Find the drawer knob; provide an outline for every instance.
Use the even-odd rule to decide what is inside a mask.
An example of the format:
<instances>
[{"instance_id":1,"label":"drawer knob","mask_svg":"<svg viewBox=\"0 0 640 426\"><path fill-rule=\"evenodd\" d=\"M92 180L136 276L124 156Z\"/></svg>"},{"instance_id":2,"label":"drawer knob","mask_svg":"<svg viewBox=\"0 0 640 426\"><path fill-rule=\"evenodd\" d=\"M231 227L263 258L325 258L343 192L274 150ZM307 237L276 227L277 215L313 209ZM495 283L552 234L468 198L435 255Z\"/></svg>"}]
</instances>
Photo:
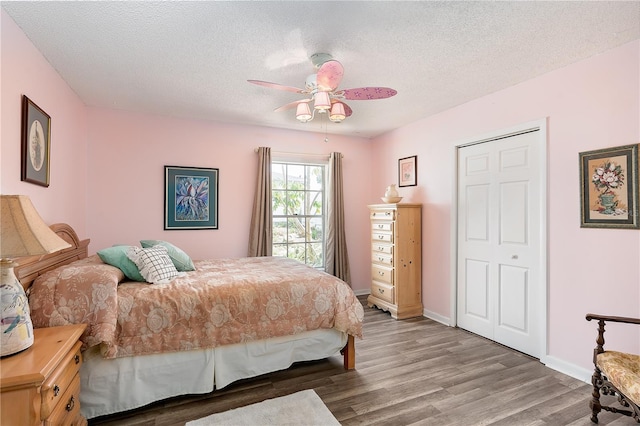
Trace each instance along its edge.
<instances>
[{"instance_id":1,"label":"drawer knob","mask_svg":"<svg viewBox=\"0 0 640 426\"><path fill-rule=\"evenodd\" d=\"M383 294L384 293L384 289L378 288L379 293Z\"/></svg>"},{"instance_id":2,"label":"drawer knob","mask_svg":"<svg viewBox=\"0 0 640 426\"><path fill-rule=\"evenodd\" d=\"M75 355L74 358L75 364L79 364L80 362L80 357L79 355Z\"/></svg>"},{"instance_id":3,"label":"drawer knob","mask_svg":"<svg viewBox=\"0 0 640 426\"><path fill-rule=\"evenodd\" d=\"M378 228L381 229L383 229L384 226L382 224L378 224Z\"/></svg>"},{"instance_id":4,"label":"drawer knob","mask_svg":"<svg viewBox=\"0 0 640 426\"><path fill-rule=\"evenodd\" d=\"M379 262L380 261L383 261L385 259L382 257L378 257Z\"/></svg>"},{"instance_id":5,"label":"drawer knob","mask_svg":"<svg viewBox=\"0 0 640 426\"><path fill-rule=\"evenodd\" d=\"M379 235L378 237L379 239L383 239L385 237L383 235Z\"/></svg>"},{"instance_id":6,"label":"drawer knob","mask_svg":"<svg viewBox=\"0 0 640 426\"><path fill-rule=\"evenodd\" d=\"M383 251L383 247L382 246L378 246L378 250L381 251Z\"/></svg>"},{"instance_id":7,"label":"drawer knob","mask_svg":"<svg viewBox=\"0 0 640 426\"><path fill-rule=\"evenodd\" d=\"M60 387L58 385L54 385L53 390L54 397L58 395L60 391Z\"/></svg>"},{"instance_id":8,"label":"drawer knob","mask_svg":"<svg viewBox=\"0 0 640 426\"><path fill-rule=\"evenodd\" d=\"M66 405L65 410L69 412L72 411L75 405L75 400L73 396L71 396L69 403Z\"/></svg>"},{"instance_id":9,"label":"drawer knob","mask_svg":"<svg viewBox=\"0 0 640 426\"><path fill-rule=\"evenodd\" d=\"M384 276L384 272L378 271L380 272L378 272L380 276Z\"/></svg>"}]
</instances>

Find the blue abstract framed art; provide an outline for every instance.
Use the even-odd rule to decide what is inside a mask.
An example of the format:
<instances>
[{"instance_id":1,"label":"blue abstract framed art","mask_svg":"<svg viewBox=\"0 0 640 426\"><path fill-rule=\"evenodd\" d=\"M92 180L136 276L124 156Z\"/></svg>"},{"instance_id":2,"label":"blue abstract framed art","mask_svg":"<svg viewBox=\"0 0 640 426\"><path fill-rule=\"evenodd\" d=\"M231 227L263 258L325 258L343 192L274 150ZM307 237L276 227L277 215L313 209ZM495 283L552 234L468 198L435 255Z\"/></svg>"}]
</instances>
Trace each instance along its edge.
<instances>
[{"instance_id":1,"label":"blue abstract framed art","mask_svg":"<svg viewBox=\"0 0 640 426\"><path fill-rule=\"evenodd\" d=\"M165 199L164 230L211 229L218 229L218 190L219 170L215 168L185 167L176 166L165 166Z\"/></svg>"}]
</instances>

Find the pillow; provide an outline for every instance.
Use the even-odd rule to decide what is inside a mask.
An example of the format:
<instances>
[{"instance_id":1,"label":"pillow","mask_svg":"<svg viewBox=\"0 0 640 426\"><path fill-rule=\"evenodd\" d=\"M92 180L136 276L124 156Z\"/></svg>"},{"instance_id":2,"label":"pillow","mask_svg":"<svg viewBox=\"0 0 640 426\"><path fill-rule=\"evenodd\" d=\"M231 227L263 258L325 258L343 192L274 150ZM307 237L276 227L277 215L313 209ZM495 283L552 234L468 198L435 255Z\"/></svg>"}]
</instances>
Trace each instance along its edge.
<instances>
[{"instance_id":1,"label":"pillow","mask_svg":"<svg viewBox=\"0 0 640 426\"><path fill-rule=\"evenodd\" d=\"M167 249L163 246L158 245L150 248L140 248L133 246L128 249L127 256L136 264L139 269L141 274L147 282L154 284L162 284L167 283L180 274L172 263L171 259L168 255Z\"/></svg>"},{"instance_id":2,"label":"pillow","mask_svg":"<svg viewBox=\"0 0 640 426\"><path fill-rule=\"evenodd\" d=\"M167 250L168 254L177 270L180 271L194 271L195 267L192 260L184 251L172 244L168 242L159 240L141 240L140 242L143 248L149 248L158 245L164 246Z\"/></svg>"},{"instance_id":3,"label":"pillow","mask_svg":"<svg viewBox=\"0 0 640 426\"><path fill-rule=\"evenodd\" d=\"M97 252L98 255L103 262L116 267L120 269L129 280L144 282L145 280L135 263L130 260L127 256L127 252L130 246L120 245L103 249Z\"/></svg>"}]
</instances>

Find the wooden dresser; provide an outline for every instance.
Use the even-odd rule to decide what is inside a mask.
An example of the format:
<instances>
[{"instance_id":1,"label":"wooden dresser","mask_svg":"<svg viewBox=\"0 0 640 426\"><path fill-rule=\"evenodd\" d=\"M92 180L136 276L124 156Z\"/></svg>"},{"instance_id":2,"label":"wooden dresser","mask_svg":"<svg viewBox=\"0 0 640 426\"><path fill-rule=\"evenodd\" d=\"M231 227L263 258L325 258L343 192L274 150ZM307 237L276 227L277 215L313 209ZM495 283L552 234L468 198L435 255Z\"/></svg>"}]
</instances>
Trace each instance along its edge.
<instances>
[{"instance_id":1,"label":"wooden dresser","mask_svg":"<svg viewBox=\"0 0 640 426\"><path fill-rule=\"evenodd\" d=\"M372 273L371 294L368 298L368 307L375 306L390 313L393 318L398 319L410 318L423 315L423 308L421 298L421 204L377 204L368 206L370 210L372 251Z\"/></svg>"},{"instance_id":2,"label":"wooden dresser","mask_svg":"<svg viewBox=\"0 0 640 426\"><path fill-rule=\"evenodd\" d=\"M79 402L80 382L79 372L82 361L79 338L87 325L82 324L57 327L34 329L34 344L29 348L17 354L5 357L0 359L0 385L1 389L0 400L0 425L86 425L88 421L81 415Z\"/></svg>"}]
</instances>

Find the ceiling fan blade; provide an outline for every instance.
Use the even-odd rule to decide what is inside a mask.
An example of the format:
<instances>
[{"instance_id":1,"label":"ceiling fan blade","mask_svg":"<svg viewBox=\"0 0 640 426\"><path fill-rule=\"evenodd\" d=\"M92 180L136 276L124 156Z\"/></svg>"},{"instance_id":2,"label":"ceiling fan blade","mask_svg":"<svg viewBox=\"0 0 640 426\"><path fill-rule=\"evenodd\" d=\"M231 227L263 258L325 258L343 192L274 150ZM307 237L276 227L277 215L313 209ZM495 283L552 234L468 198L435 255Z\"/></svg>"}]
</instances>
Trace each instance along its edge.
<instances>
[{"instance_id":1,"label":"ceiling fan blade","mask_svg":"<svg viewBox=\"0 0 640 426\"><path fill-rule=\"evenodd\" d=\"M344 71L343 66L338 61L330 60L321 65L317 74L317 84L318 90L331 92L337 88L342 79Z\"/></svg>"},{"instance_id":2,"label":"ceiling fan blade","mask_svg":"<svg viewBox=\"0 0 640 426\"><path fill-rule=\"evenodd\" d=\"M363 87L359 88L345 89L344 92L344 98L350 100L368 100L383 99L391 97L396 95L397 91L393 89L384 87Z\"/></svg>"},{"instance_id":3,"label":"ceiling fan blade","mask_svg":"<svg viewBox=\"0 0 640 426\"><path fill-rule=\"evenodd\" d=\"M278 112L297 107L298 104L303 103L307 103L312 101L312 99L302 99L304 100L300 100L296 101L283 105L273 111Z\"/></svg>"},{"instance_id":4,"label":"ceiling fan blade","mask_svg":"<svg viewBox=\"0 0 640 426\"><path fill-rule=\"evenodd\" d=\"M308 93L303 89L302 89L290 86L280 85L282 84L273 83L257 80L246 80L250 83L266 87L275 89L288 91L296 93Z\"/></svg>"}]
</instances>

